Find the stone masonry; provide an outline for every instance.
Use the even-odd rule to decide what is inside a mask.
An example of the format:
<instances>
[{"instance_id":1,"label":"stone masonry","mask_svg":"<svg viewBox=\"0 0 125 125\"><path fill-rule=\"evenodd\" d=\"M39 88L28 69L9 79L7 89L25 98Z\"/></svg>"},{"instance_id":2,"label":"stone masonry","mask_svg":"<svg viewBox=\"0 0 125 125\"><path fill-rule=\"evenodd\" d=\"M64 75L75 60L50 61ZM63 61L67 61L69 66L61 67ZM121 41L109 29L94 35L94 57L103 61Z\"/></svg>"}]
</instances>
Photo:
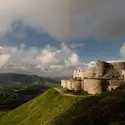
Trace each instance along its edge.
<instances>
[{"instance_id":1,"label":"stone masonry","mask_svg":"<svg viewBox=\"0 0 125 125\"><path fill-rule=\"evenodd\" d=\"M82 90L86 91L91 94L99 94L106 91L110 91L115 89L117 88L124 83L125 79L125 62L109 63L102 61L97 61L95 66L91 67L87 67L86 69L74 70L73 72L73 76L71 80L61 80L61 85L63 88L67 88L69 90L79 91Z\"/></svg>"}]
</instances>

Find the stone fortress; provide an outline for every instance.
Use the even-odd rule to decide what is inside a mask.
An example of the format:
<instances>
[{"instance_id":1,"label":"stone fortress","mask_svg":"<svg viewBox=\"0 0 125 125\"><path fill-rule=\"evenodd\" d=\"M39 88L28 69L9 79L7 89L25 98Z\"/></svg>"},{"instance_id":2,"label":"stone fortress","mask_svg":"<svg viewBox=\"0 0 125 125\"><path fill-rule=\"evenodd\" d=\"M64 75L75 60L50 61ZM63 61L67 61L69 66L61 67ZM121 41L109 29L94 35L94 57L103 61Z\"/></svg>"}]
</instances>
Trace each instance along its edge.
<instances>
[{"instance_id":1,"label":"stone fortress","mask_svg":"<svg viewBox=\"0 0 125 125\"><path fill-rule=\"evenodd\" d=\"M98 60L100 61L97 61L95 66L89 67L85 68L87 69L74 70L73 72L73 76L71 80L61 80L61 86L69 90L78 91L82 90L86 91L91 94L99 94L106 91L110 91L115 89L124 84L125 80L125 62L118 62L110 63L102 61Z\"/></svg>"}]
</instances>

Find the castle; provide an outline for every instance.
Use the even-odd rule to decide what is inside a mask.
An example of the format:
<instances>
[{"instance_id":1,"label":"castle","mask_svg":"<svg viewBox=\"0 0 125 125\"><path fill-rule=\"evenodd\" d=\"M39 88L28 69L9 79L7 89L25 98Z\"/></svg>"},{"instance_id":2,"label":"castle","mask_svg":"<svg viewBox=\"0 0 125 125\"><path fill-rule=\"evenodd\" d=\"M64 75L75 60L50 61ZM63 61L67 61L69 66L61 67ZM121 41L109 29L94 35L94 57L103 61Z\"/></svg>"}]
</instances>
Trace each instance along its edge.
<instances>
[{"instance_id":1,"label":"castle","mask_svg":"<svg viewBox=\"0 0 125 125\"><path fill-rule=\"evenodd\" d=\"M73 72L73 76L71 80L61 80L61 85L62 87L67 89L70 90L78 91L82 90L86 91L91 94L99 94L106 91L110 91L115 89L124 84L125 80L125 62L118 62L110 63L103 61L99 61L101 60L97 61L95 66L89 67L85 68L87 69L74 70Z\"/></svg>"}]
</instances>

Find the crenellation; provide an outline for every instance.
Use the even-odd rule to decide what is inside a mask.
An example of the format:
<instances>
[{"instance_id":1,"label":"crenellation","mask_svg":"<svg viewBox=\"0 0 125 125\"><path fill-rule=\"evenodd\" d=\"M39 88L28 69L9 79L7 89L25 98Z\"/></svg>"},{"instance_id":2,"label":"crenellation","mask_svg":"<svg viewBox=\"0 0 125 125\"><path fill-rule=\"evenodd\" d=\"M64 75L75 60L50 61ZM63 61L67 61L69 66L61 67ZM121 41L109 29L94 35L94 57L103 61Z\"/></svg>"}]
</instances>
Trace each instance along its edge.
<instances>
[{"instance_id":1,"label":"crenellation","mask_svg":"<svg viewBox=\"0 0 125 125\"><path fill-rule=\"evenodd\" d=\"M82 90L86 91L91 94L99 94L106 91L110 91L115 89L121 85L125 82L125 62L109 63L110 62L99 61L101 60L97 61L95 66L91 67L87 67L86 69L78 69L73 71L73 76L72 80L61 80L61 85L63 88L67 88L69 90L79 91Z\"/></svg>"}]
</instances>

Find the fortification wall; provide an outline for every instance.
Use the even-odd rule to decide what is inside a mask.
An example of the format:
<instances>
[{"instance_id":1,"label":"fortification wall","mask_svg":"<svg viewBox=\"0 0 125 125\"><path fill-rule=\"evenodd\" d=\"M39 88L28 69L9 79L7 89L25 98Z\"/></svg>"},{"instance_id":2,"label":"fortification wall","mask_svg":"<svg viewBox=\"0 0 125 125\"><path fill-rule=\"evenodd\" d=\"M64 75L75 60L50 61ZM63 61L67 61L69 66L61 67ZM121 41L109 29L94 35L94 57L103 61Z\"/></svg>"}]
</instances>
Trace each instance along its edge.
<instances>
[{"instance_id":1,"label":"fortification wall","mask_svg":"<svg viewBox=\"0 0 125 125\"><path fill-rule=\"evenodd\" d=\"M105 80L95 79L84 79L84 91L86 91L91 94L99 94L103 92L103 85L105 82Z\"/></svg>"},{"instance_id":2,"label":"fortification wall","mask_svg":"<svg viewBox=\"0 0 125 125\"><path fill-rule=\"evenodd\" d=\"M72 82L73 88L76 92L77 91L81 90L81 81L74 81Z\"/></svg>"},{"instance_id":3,"label":"fortification wall","mask_svg":"<svg viewBox=\"0 0 125 125\"><path fill-rule=\"evenodd\" d=\"M102 61L97 61L96 64L96 72L97 70L96 77L98 78L102 78L106 71L106 62Z\"/></svg>"},{"instance_id":4,"label":"fortification wall","mask_svg":"<svg viewBox=\"0 0 125 125\"><path fill-rule=\"evenodd\" d=\"M67 86L66 86L68 90L73 90L73 81L71 80L67 80Z\"/></svg>"},{"instance_id":5,"label":"fortification wall","mask_svg":"<svg viewBox=\"0 0 125 125\"><path fill-rule=\"evenodd\" d=\"M113 90L117 88L121 85L123 84L124 80L125 79L120 79L122 80L119 79L117 80L108 80L109 85L107 89L109 91Z\"/></svg>"},{"instance_id":6,"label":"fortification wall","mask_svg":"<svg viewBox=\"0 0 125 125\"><path fill-rule=\"evenodd\" d=\"M114 90L120 86L108 86L108 89L106 90L110 91Z\"/></svg>"},{"instance_id":7,"label":"fortification wall","mask_svg":"<svg viewBox=\"0 0 125 125\"><path fill-rule=\"evenodd\" d=\"M96 67L90 67L86 69L85 72L84 77L87 78L95 78L96 76Z\"/></svg>"},{"instance_id":8,"label":"fortification wall","mask_svg":"<svg viewBox=\"0 0 125 125\"><path fill-rule=\"evenodd\" d=\"M61 80L61 85L63 88L67 88L67 80Z\"/></svg>"},{"instance_id":9,"label":"fortification wall","mask_svg":"<svg viewBox=\"0 0 125 125\"><path fill-rule=\"evenodd\" d=\"M125 80L125 70L122 70L122 78L124 78Z\"/></svg>"},{"instance_id":10,"label":"fortification wall","mask_svg":"<svg viewBox=\"0 0 125 125\"><path fill-rule=\"evenodd\" d=\"M73 73L73 77L74 81L72 80L61 80L61 86L70 90L74 90L77 91L82 90L86 91L91 94L99 94L107 90L110 91L115 89L121 85L125 82L125 62L111 63L107 63L103 61L97 61L96 66L97 67L92 67L85 69L87 70L80 69L82 70L74 70ZM106 76L106 79L102 79L104 75L112 75L112 73L114 74L113 77L110 78ZM123 77L116 77L117 73ZM117 78L122 78L121 80ZM116 70L117 72L114 71ZM111 80L108 80L109 79Z\"/></svg>"},{"instance_id":11,"label":"fortification wall","mask_svg":"<svg viewBox=\"0 0 125 125\"><path fill-rule=\"evenodd\" d=\"M84 70L80 69L82 70L74 70L73 73L73 79L78 80L84 80Z\"/></svg>"},{"instance_id":12,"label":"fortification wall","mask_svg":"<svg viewBox=\"0 0 125 125\"><path fill-rule=\"evenodd\" d=\"M84 90L84 81L85 80L81 81L81 89Z\"/></svg>"}]
</instances>

